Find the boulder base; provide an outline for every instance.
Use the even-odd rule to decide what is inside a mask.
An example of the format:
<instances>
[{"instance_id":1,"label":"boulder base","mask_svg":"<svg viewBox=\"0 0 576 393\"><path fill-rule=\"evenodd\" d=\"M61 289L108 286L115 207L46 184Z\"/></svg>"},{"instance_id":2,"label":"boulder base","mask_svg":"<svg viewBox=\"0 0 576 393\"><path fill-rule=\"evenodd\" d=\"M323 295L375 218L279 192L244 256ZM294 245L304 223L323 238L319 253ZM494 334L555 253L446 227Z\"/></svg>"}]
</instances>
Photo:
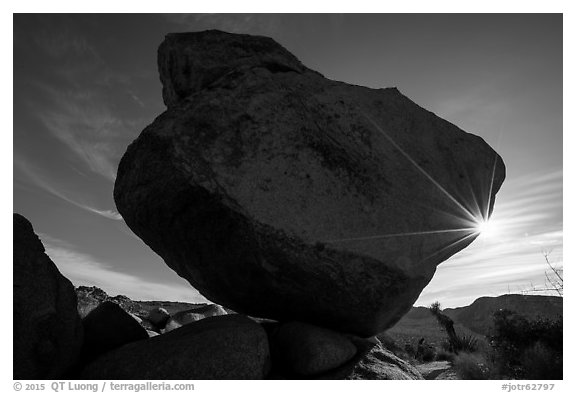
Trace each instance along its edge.
<instances>
[{"instance_id":1,"label":"boulder base","mask_svg":"<svg viewBox=\"0 0 576 393\"><path fill-rule=\"evenodd\" d=\"M299 322L290 322L282 325L277 329L271 340L272 358L275 366L281 367L287 375L311 376L316 375L336 369L352 359L357 354L357 348L350 340L343 335L327 329Z\"/></svg>"},{"instance_id":2,"label":"boulder base","mask_svg":"<svg viewBox=\"0 0 576 393\"><path fill-rule=\"evenodd\" d=\"M259 325L248 318L238 315L229 315L209 318L183 326L177 330L142 341L134 342L102 356L87 367L81 375L82 379L165 379L197 379L261 379L265 377L270 367L269 350L266 333Z\"/></svg>"}]
</instances>

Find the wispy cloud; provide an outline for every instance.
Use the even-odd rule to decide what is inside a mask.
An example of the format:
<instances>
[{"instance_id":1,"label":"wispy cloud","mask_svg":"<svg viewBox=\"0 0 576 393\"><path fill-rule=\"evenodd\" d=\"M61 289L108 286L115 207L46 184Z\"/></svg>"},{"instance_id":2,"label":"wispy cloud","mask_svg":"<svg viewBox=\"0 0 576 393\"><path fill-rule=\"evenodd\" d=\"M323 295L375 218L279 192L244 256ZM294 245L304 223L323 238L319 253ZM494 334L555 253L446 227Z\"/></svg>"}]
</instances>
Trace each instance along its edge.
<instances>
[{"instance_id":1,"label":"wispy cloud","mask_svg":"<svg viewBox=\"0 0 576 393\"><path fill-rule=\"evenodd\" d=\"M117 164L123 150L119 148L124 144L118 142L132 134L130 125L114 116L106 105L102 105L102 97L96 97L94 93L84 91L64 90L45 87L44 91L46 92L52 104L49 108L37 108L37 115L52 135L69 147L92 171L101 175L114 182L116 176Z\"/></svg>"},{"instance_id":2,"label":"wispy cloud","mask_svg":"<svg viewBox=\"0 0 576 393\"><path fill-rule=\"evenodd\" d=\"M111 295L123 294L135 300L164 300L196 302L207 302L207 300L192 287L185 283L181 284L174 283L166 284L159 283L127 273L116 271L111 265L100 260L91 255L79 251L67 242L53 238L44 234L40 234L47 253L62 273L76 285L98 286Z\"/></svg>"},{"instance_id":3,"label":"wispy cloud","mask_svg":"<svg viewBox=\"0 0 576 393\"><path fill-rule=\"evenodd\" d=\"M125 107L135 106L142 108L144 103L136 94L130 83L130 77L111 69L95 47L90 44L82 35L56 30L48 30L34 36L38 51L44 53L50 73L50 78L32 75L27 78L27 83L35 88L36 94L27 99L32 111L54 137L68 147L72 153L92 171L111 181L115 181L117 165L126 145L143 126L143 119L136 119L132 116L119 115L119 105L111 104L111 98L120 95L126 99L121 103Z\"/></svg>"},{"instance_id":4,"label":"wispy cloud","mask_svg":"<svg viewBox=\"0 0 576 393\"><path fill-rule=\"evenodd\" d=\"M76 200L69 196L63 191L59 190L47 177L43 176L37 168L25 159L15 154L14 157L14 163L15 169L20 171L29 181L33 185L49 193L54 196L71 204L81 209L112 220L122 220L122 216L117 211L109 209L98 209L86 203Z\"/></svg>"}]
</instances>

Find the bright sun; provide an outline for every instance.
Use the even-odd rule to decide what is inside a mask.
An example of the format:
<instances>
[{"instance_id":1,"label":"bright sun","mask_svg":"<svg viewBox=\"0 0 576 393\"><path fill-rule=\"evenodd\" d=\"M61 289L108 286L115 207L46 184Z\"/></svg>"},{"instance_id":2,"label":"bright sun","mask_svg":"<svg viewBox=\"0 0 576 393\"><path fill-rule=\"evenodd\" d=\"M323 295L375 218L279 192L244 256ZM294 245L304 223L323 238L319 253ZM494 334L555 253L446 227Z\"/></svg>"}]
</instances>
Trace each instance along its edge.
<instances>
[{"instance_id":1,"label":"bright sun","mask_svg":"<svg viewBox=\"0 0 576 393\"><path fill-rule=\"evenodd\" d=\"M477 223L476 228L482 238L492 238L498 235L498 229L497 225L495 225L494 221L486 220L482 220Z\"/></svg>"}]
</instances>

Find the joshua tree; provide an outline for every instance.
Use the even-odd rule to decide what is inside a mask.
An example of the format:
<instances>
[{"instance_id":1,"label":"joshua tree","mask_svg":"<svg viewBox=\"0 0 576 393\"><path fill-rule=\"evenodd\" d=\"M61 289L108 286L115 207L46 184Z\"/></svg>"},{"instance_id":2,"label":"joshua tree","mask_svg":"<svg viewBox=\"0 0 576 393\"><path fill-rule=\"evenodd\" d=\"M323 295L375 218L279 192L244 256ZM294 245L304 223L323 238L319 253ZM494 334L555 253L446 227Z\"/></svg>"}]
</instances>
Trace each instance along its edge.
<instances>
[{"instance_id":1,"label":"joshua tree","mask_svg":"<svg viewBox=\"0 0 576 393\"><path fill-rule=\"evenodd\" d=\"M452 352L457 353L458 349L458 345L454 345L459 342L459 340L454 328L454 324L453 320L441 312L440 304L437 300L428 308L431 312L436 318L439 324L443 327L446 332L448 336L448 341Z\"/></svg>"}]
</instances>

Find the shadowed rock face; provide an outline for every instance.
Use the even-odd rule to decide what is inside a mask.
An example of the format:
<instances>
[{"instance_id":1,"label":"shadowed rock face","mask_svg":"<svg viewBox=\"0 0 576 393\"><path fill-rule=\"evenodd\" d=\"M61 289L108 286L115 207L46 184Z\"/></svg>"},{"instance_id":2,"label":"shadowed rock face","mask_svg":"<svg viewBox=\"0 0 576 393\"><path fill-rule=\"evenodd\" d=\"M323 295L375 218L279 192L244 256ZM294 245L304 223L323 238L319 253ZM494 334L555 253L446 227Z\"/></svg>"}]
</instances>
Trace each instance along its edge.
<instances>
[{"instance_id":1,"label":"shadowed rock face","mask_svg":"<svg viewBox=\"0 0 576 393\"><path fill-rule=\"evenodd\" d=\"M109 301L105 301L93 310L83 319L83 323L85 335L82 353L82 361L85 363L91 361L101 355L122 346L135 341L147 339L149 336L145 328L140 325L142 320L138 323L137 317L131 315L125 311L116 303Z\"/></svg>"},{"instance_id":2,"label":"shadowed rock face","mask_svg":"<svg viewBox=\"0 0 576 393\"><path fill-rule=\"evenodd\" d=\"M501 158L480 138L468 133L414 104L396 89L373 89L332 81L303 66L293 55L269 38L210 31L168 35L159 49L159 67L167 109L130 145L119 166L114 195L117 207L132 230L163 258L167 264L213 302L247 314L281 320L299 320L369 337L391 326L406 313L433 276L436 266L475 239L474 222L488 216L506 172Z\"/></svg>"},{"instance_id":3,"label":"shadowed rock face","mask_svg":"<svg viewBox=\"0 0 576 393\"><path fill-rule=\"evenodd\" d=\"M13 214L14 253L13 258L14 273L13 280L13 311L14 379L55 379L69 377L69 373L79 356L83 340L82 324L76 309L76 296L73 285L64 277L46 254L44 247L27 219L18 214Z\"/></svg>"}]
</instances>

